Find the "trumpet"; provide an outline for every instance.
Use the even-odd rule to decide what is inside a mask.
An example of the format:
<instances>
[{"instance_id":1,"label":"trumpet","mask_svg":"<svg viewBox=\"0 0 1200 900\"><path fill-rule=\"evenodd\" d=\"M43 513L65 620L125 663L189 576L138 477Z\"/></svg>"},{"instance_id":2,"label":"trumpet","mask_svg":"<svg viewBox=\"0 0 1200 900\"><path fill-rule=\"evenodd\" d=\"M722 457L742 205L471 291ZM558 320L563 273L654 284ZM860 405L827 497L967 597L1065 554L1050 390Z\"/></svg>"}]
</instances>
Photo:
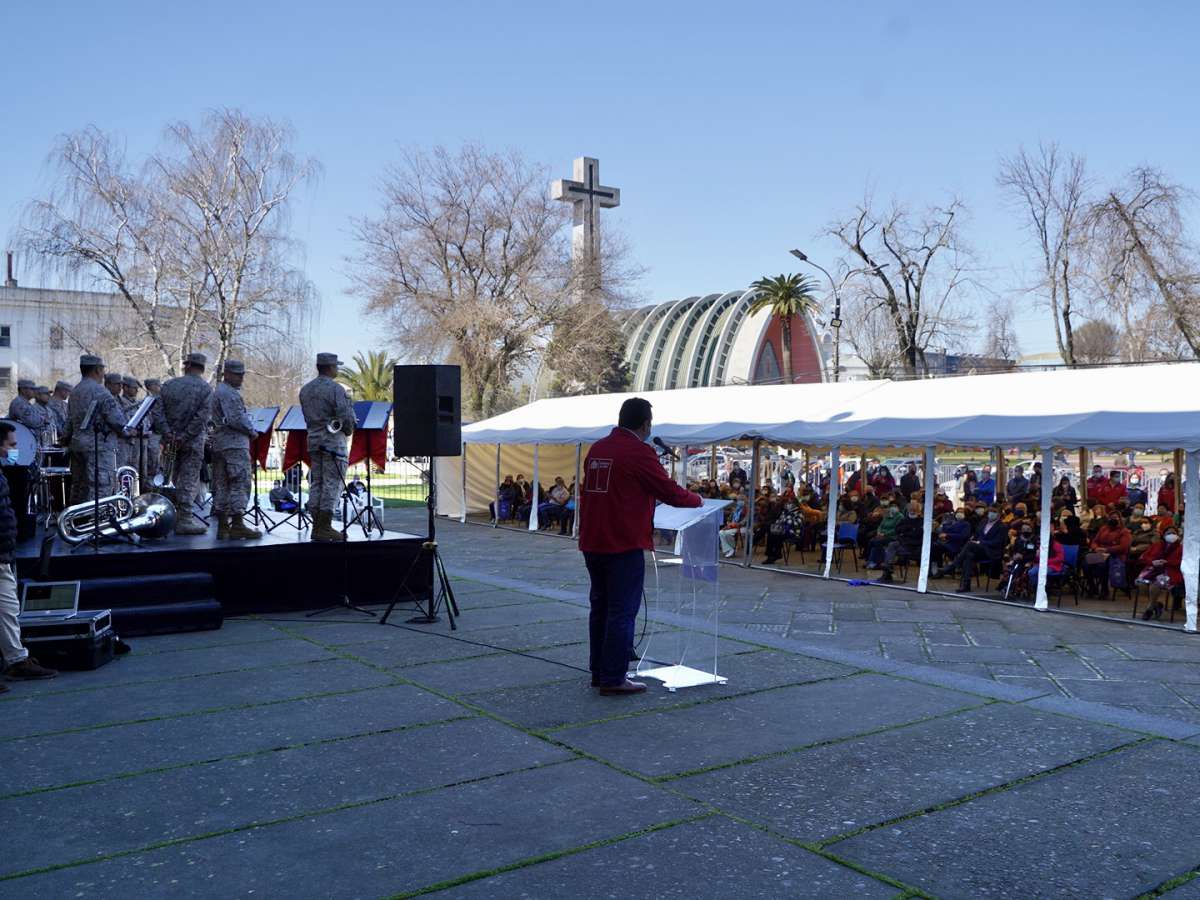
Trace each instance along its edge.
<instances>
[{"instance_id":1,"label":"trumpet","mask_svg":"<svg viewBox=\"0 0 1200 900\"><path fill-rule=\"evenodd\" d=\"M328 423L326 427L327 431L332 434L342 433L342 424L341 420L337 418L333 418Z\"/></svg>"},{"instance_id":2,"label":"trumpet","mask_svg":"<svg viewBox=\"0 0 1200 900\"><path fill-rule=\"evenodd\" d=\"M173 476L177 454L177 447L175 442L163 441L161 445L159 467L159 471L152 477L152 484L156 487L173 487Z\"/></svg>"},{"instance_id":3,"label":"trumpet","mask_svg":"<svg viewBox=\"0 0 1200 900\"><path fill-rule=\"evenodd\" d=\"M110 538L132 533L148 538L160 538L170 534L175 525L176 511L174 504L167 498L157 493L144 493L134 499L120 493L99 499L99 521L96 517L96 501L87 501L67 508L59 515L57 526L59 537L68 544L80 544L95 537Z\"/></svg>"}]
</instances>

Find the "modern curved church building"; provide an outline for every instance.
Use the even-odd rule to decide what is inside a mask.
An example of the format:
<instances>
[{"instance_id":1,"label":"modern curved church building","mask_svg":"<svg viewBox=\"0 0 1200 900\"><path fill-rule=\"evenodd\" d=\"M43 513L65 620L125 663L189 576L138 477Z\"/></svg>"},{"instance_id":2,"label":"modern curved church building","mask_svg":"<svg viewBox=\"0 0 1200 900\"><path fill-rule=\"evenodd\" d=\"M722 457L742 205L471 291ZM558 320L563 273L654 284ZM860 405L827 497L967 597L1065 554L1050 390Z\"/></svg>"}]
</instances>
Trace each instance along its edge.
<instances>
[{"instance_id":1,"label":"modern curved church building","mask_svg":"<svg viewBox=\"0 0 1200 900\"><path fill-rule=\"evenodd\" d=\"M623 317L622 326L631 375L630 390L639 391L740 384L776 384L784 382L781 325L766 308L752 314L748 312L756 293L751 289L731 292L692 296L677 301L639 308ZM822 347L815 322L807 314L792 318L792 358L795 383L808 383L825 381Z\"/></svg>"}]
</instances>

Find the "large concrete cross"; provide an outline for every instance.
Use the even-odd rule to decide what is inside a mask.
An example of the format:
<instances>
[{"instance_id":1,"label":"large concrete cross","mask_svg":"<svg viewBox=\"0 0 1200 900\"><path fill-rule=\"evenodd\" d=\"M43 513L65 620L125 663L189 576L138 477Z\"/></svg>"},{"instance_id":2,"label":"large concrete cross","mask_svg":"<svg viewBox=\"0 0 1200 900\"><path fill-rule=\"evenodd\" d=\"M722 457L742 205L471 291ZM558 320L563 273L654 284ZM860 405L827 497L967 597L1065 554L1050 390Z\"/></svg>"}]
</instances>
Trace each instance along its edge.
<instances>
[{"instance_id":1,"label":"large concrete cross","mask_svg":"<svg viewBox=\"0 0 1200 900\"><path fill-rule=\"evenodd\" d=\"M600 254L600 233L599 210L603 208L614 208L620 205L620 189L599 185L599 160L582 156L574 160L573 167L574 180L563 179L555 180L551 186L551 199L573 203L573 224L572 239L573 257L577 263L590 270L595 270Z\"/></svg>"}]
</instances>

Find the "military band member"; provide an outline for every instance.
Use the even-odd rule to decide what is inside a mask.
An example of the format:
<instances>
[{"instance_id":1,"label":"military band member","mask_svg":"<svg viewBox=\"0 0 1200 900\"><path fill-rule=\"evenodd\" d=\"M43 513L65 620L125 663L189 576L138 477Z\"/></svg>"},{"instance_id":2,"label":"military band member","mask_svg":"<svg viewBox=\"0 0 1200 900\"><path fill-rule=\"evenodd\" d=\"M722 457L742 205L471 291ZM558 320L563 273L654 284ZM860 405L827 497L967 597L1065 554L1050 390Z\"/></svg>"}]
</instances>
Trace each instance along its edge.
<instances>
[{"instance_id":1,"label":"military band member","mask_svg":"<svg viewBox=\"0 0 1200 900\"><path fill-rule=\"evenodd\" d=\"M48 403L48 409L57 433L61 442L66 431L66 426L68 415L67 401L73 388L67 381L58 380Z\"/></svg>"},{"instance_id":2,"label":"military band member","mask_svg":"<svg viewBox=\"0 0 1200 900\"><path fill-rule=\"evenodd\" d=\"M221 381L213 392L212 407L213 432L211 441L213 510L218 519L218 540L261 538L261 532L244 524L244 513L248 505L251 486L251 443L258 435L249 418L240 390L245 376L245 366L240 360L226 360Z\"/></svg>"},{"instance_id":3,"label":"military band member","mask_svg":"<svg viewBox=\"0 0 1200 900\"><path fill-rule=\"evenodd\" d=\"M39 384L35 389L35 407L42 417L43 423L42 446L52 446L59 431L49 407L50 388Z\"/></svg>"},{"instance_id":4,"label":"military band member","mask_svg":"<svg viewBox=\"0 0 1200 900\"><path fill-rule=\"evenodd\" d=\"M131 375L126 374L121 379L121 394L119 400L126 415L127 420L131 418L140 404L136 394L142 385ZM127 439L122 439L119 445L120 455L118 461L119 466L130 466L138 470L141 476L140 459L140 443L136 431Z\"/></svg>"},{"instance_id":5,"label":"military band member","mask_svg":"<svg viewBox=\"0 0 1200 900\"><path fill-rule=\"evenodd\" d=\"M335 381L339 363L336 353L318 353L316 361L318 376L302 387L299 398L307 426L309 455L311 460L308 508L313 517L314 523L311 540L324 542L345 540L345 535L332 527L333 512L341 493L348 460L347 444L354 429L354 409L345 389ZM336 419L339 424L338 429L332 433L327 426Z\"/></svg>"},{"instance_id":6,"label":"military band member","mask_svg":"<svg viewBox=\"0 0 1200 900\"><path fill-rule=\"evenodd\" d=\"M105 368L102 358L86 353L80 357L81 380L71 391L64 437L68 440L72 482L71 505L111 494L116 466L116 449L117 435L123 433L126 419L115 396L105 386ZM82 425L93 403L95 407L89 428L84 432ZM96 455L97 433L99 454Z\"/></svg>"},{"instance_id":7,"label":"military band member","mask_svg":"<svg viewBox=\"0 0 1200 900\"><path fill-rule=\"evenodd\" d=\"M159 472L160 468L162 437L169 431L161 399L161 383L159 379L151 377L144 380L144 384L147 394L159 398L150 409L147 418L148 423L146 441L145 456L146 478L152 481Z\"/></svg>"},{"instance_id":8,"label":"military band member","mask_svg":"<svg viewBox=\"0 0 1200 900\"><path fill-rule=\"evenodd\" d=\"M18 394L10 403L8 417L30 429L38 440L40 446L43 441L43 436L46 426L46 419L42 410L34 402L36 383L28 379L18 379Z\"/></svg>"},{"instance_id":9,"label":"military band member","mask_svg":"<svg viewBox=\"0 0 1200 900\"><path fill-rule=\"evenodd\" d=\"M170 438L174 443L176 451L173 477L176 489L176 505L177 511L176 534L194 535L207 533L206 527L194 514L193 505L198 487L209 421L212 390L203 376L207 360L205 354L193 352L185 357L184 375L170 380L162 386L161 397Z\"/></svg>"}]
</instances>

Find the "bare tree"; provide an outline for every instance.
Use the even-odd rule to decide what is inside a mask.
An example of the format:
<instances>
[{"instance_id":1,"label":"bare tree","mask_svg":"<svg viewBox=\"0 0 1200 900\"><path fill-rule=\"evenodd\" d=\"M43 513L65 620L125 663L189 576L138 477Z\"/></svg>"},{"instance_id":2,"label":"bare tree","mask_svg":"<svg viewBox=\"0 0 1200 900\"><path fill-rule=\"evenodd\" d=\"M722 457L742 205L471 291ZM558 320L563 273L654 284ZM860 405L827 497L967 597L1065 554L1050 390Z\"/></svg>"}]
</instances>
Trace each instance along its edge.
<instances>
[{"instance_id":1,"label":"bare tree","mask_svg":"<svg viewBox=\"0 0 1200 900\"><path fill-rule=\"evenodd\" d=\"M440 147L428 152L413 150L404 152L399 163L389 168L382 179L382 209L378 216L355 220L354 231L361 249L351 263L356 292L366 300L367 310L382 317L406 346L417 346L425 358L453 358L463 366L465 408L476 415L492 415L516 378L528 370L550 341L556 326L570 315L584 284L595 280L573 270L564 228L569 216L565 207L547 196L547 169L531 164L515 153L497 153L469 144L456 153ZM621 279L614 273L616 253L606 249L602 293L589 295L589 299L608 305L620 291Z\"/></svg>"},{"instance_id":2,"label":"bare tree","mask_svg":"<svg viewBox=\"0 0 1200 900\"><path fill-rule=\"evenodd\" d=\"M1076 292L1086 276L1075 260L1086 256L1084 223L1087 211L1085 195L1088 189L1084 159L1073 154L1063 155L1055 143L1039 144L1036 153L1021 147L1014 156L1001 160L998 184L1019 205L1026 229L1034 236L1040 258L1038 265L1040 272L1034 288L1039 298L1049 308L1053 320L1057 347L1064 361L1072 367L1076 362L1074 344Z\"/></svg>"},{"instance_id":3,"label":"bare tree","mask_svg":"<svg viewBox=\"0 0 1200 900\"><path fill-rule=\"evenodd\" d=\"M552 390L555 395L568 396L590 393L609 393L623 391L629 386L630 368L624 358L625 342L619 326L610 310L602 303L582 301L575 304L556 327L545 354L545 363L554 373Z\"/></svg>"},{"instance_id":4,"label":"bare tree","mask_svg":"<svg viewBox=\"0 0 1200 900\"><path fill-rule=\"evenodd\" d=\"M287 212L293 191L316 176L317 163L297 160L290 151L291 130L267 119L256 120L234 110L212 112L197 130L183 122L169 126L167 147L149 156L140 167L128 164L115 139L93 127L62 138L49 158L58 175L51 195L28 205L18 241L52 270L83 275L124 298L136 324L124 334L127 353L154 352L169 375L175 374L185 353L201 347L216 349L216 371L236 342L245 348L299 338L315 296L310 283L293 263L296 247L287 234Z\"/></svg>"},{"instance_id":5,"label":"bare tree","mask_svg":"<svg viewBox=\"0 0 1200 900\"><path fill-rule=\"evenodd\" d=\"M1121 344L1120 335L1116 327L1106 319L1093 319L1078 327L1075 333L1075 351L1077 364L1104 364L1114 362L1119 359Z\"/></svg>"},{"instance_id":6,"label":"bare tree","mask_svg":"<svg viewBox=\"0 0 1200 900\"><path fill-rule=\"evenodd\" d=\"M1020 345L1015 329L1011 302L1007 300L995 300L987 312L987 326L982 353L992 368L1012 369L1020 355Z\"/></svg>"},{"instance_id":7,"label":"bare tree","mask_svg":"<svg viewBox=\"0 0 1200 900\"><path fill-rule=\"evenodd\" d=\"M840 330L843 337L866 367L869 379L883 379L893 377L902 366L895 342L893 326L885 309L871 298L864 295L854 295L843 307L844 325Z\"/></svg>"},{"instance_id":8,"label":"bare tree","mask_svg":"<svg viewBox=\"0 0 1200 900\"><path fill-rule=\"evenodd\" d=\"M958 236L958 221L965 207L957 200L916 213L897 203L880 213L868 197L848 219L830 225L826 232L840 240L852 257L847 265L848 293L885 312L892 329L896 358L908 378L927 373L926 350L935 342L946 341L958 328L953 306L967 283L969 254Z\"/></svg>"},{"instance_id":9,"label":"bare tree","mask_svg":"<svg viewBox=\"0 0 1200 900\"><path fill-rule=\"evenodd\" d=\"M1161 304L1163 315L1194 357L1200 360L1200 264L1195 246L1189 241L1185 231L1182 208L1190 195L1185 189L1171 182L1157 169L1140 167L1131 171L1123 184L1109 191L1091 209L1088 219L1102 262L1102 277L1112 294L1122 298L1126 306L1133 306L1133 297L1151 292L1156 303Z\"/></svg>"}]
</instances>

